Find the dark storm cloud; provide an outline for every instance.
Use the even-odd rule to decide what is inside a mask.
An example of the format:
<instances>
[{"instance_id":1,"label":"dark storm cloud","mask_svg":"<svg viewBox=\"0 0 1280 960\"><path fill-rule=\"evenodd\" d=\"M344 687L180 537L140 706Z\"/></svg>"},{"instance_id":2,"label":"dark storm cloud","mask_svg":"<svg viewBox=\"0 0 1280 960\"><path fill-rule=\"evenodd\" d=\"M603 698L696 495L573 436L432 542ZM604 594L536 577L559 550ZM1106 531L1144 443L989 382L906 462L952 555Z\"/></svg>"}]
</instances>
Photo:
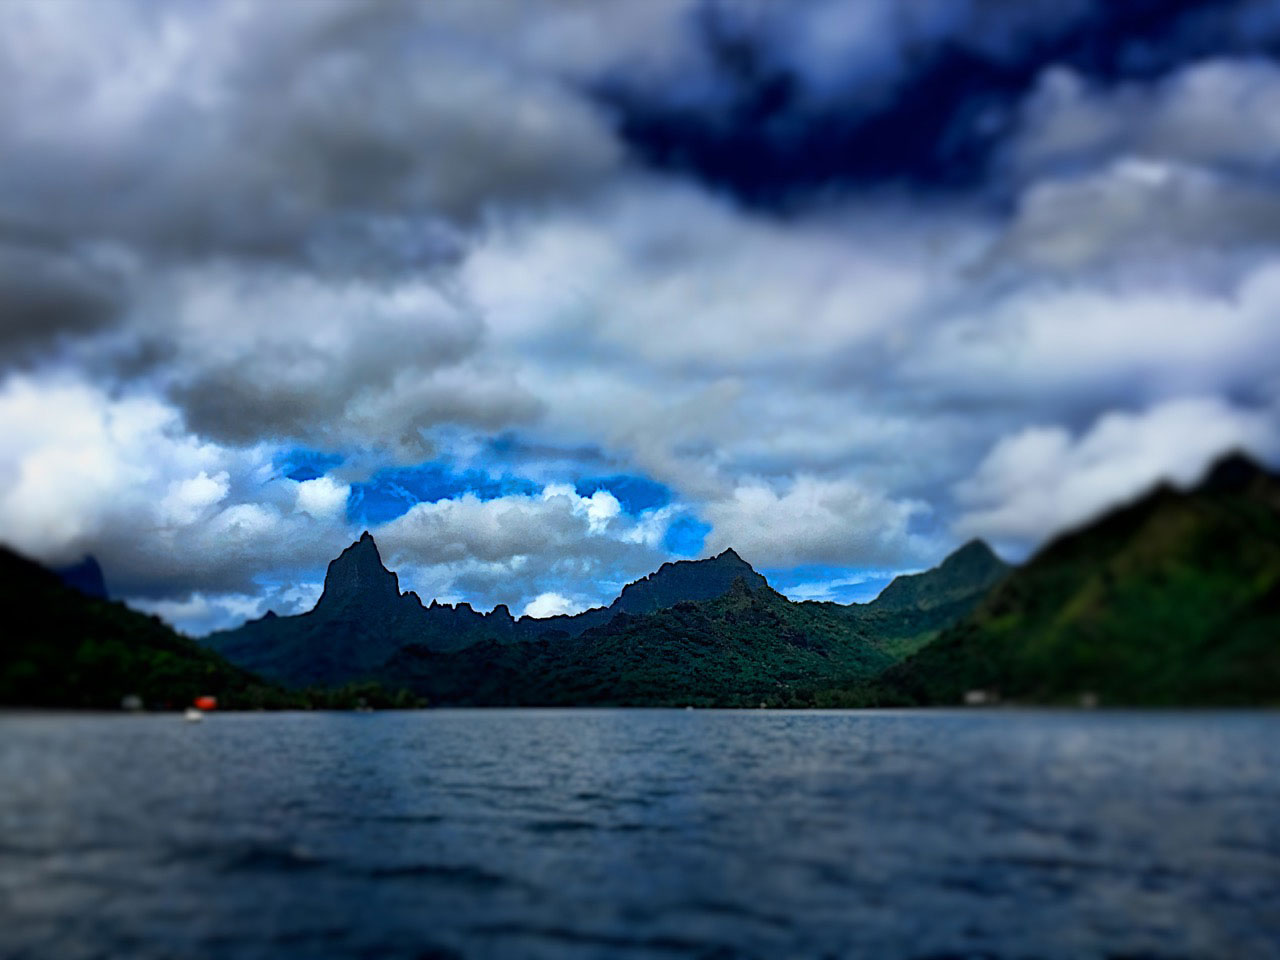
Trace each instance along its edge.
<instances>
[{"instance_id":1,"label":"dark storm cloud","mask_svg":"<svg viewBox=\"0 0 1280 960\"><path fill-rule=\"evenodd\" d=\"M418 462L431 450L423 432L440 423L462 424L489 431L535 418L540 406L503 365L491 363L484 348L485 327L476 313L429 282L404 277L395 283L327 279L296 271L246 271L222 267L185 271L159 292L136 325L139 336L170 344L172 353L152 377L183 410L189 427L202 435L237 444L292 438L326 451L376 448L401 462Z\"/></svg>"},{"instance_id":2,"label":"dark storm cloud","mask_svg":"<svg viewBox=\"0 0 1280 960\"><path fill-rule=\"evenodd\" d=\"M56 365L64 341L80 341L69 362L99 377L128 382L149 379L182 408L188 426L207 437L240 445L283 436L333 448L365 444L419 459L426 450L420 432L442 421L494 430L535 416L539 405L483 354L484 323L446 289L483 211L560 198L589 188L615 164L618 146L594 107L549 74L531 69L486 30L482 13L397 3L287 3L239 8L229 4L161 6L105 1L75 6L13 5L0 13L0 214L8 232L41 240L0 244L0 369L43 358ZM97 260L129 264L137 284L119 284Z\"/></svg>"},{"instance_id":3,"label":"dark storm cloud","mask_svg":"<svg viewBox=\"0 0 1280 960\"><path fill-rule=\"evenodd\" d=\"M374 260L418 267L458 255L448 223L469 222L485 207L576 192L612 167L617 147L591 106L548 75L525 69L512 57L477 48L478 17L439 15L411 3L281 3L239 13L229 5L159 7L102 2L83 10L86 28L101 33L101 46L80 68L67 57L77 38L63 35L54 51L0 46L0 77L10 89L0 98L5 164L0 173L0 208L10 219L79 238L119 240L166 257L240 256L271 259L322 259L329 270L347 262L340 252L350 249L357 267Z\"/></svg>"},{"instance_id":4,"label":"dark storm cloud","mask_svg":"<svg viewBox=\"0 0 1280 960\"><path fill-rule=\"evenodd\" d=\"M111 323L124 300L125 290L121 278L113 271L85 256L65 249L58 243L43 242L33 237L6 237L0 227L0 336L0 356L17 363L67 338L87 334L102 329Z\"/></svg>"},{"instance_id":5,"label":"dark storm cloud","mask_svg":"<svg viewBox=\"0 0 1280 960\"><path fill-rule=\"evenodd\" d=\"M686 173L759 207L782 208L832 190L888 185L916 191L954 191L983 187L998 169L1004 145L1018 118L1017 107L1047 66L1067 67L1101 83L1150 78L1210 55L1274 55L1280 48L1280 14L1274 4L1253 0L1090 0L1044 2L1023 0L938 0L924 3L843 5L815 2L781 10L760 5L705 2L688 21L702 54L695 81L674 85L654 84L649 77L620 71L599 81L593 94L614 112L617 129L636 154L657 168ZM797 21L829 14L835 27L840 17L868 18L847 44L795 30Z\"/></svg>"}]
</instances>

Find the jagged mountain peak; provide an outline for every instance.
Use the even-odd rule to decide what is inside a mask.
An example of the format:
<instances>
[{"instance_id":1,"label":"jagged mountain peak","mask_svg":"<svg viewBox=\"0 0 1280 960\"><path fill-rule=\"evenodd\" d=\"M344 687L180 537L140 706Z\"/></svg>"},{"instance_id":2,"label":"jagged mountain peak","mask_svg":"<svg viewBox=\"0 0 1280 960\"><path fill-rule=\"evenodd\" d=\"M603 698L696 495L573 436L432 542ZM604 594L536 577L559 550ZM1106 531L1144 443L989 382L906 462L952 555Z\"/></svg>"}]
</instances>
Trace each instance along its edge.
<instances>
[{"instance_id":1,"label":"jagged mountain peak","mask_svg":"<svg viewBox=\"0 0 1280 960\"><path fill-rule=\"evenodd\" d=\"M400 595L397 575L384 567L375 540L367 530L328 565L323 590L317 609L327 604L341 603L374 604L397 600Z\"/></svg>"},{"instance_id":2,"label":"jagged mountain peak","mask_svg":"<svg viewBox=\"0 0 1280 960\"><path fill-rule=\"evenodd\" d=\"M730 590L736 578L741 578L748 589L752 590L767 586L765 579L730 548L713 557L664 563L658 570L642 579L627 585L610 607L611 611L635 614L650 612L672 606L677 602L705 600L724 595Z\"/></svg>"}]
</instances>

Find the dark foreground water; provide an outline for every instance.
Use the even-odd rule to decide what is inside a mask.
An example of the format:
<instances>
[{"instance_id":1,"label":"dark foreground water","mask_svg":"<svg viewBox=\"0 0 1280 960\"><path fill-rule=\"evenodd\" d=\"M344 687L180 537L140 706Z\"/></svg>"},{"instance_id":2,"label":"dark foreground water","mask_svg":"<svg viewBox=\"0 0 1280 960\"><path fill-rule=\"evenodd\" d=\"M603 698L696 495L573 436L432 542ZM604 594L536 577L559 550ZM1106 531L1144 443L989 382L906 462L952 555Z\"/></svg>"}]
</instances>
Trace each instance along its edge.
<instances>
[{"instance_id":1,"label":"dark foreground water","mask_svg":"<svg viewBox=\"0 0 1280 960\"><path fill-rule=\"evenodd\" d=\"M0 955L7 958L472 957L710 958L925 957L1280 957L1280 714L692 712L674 711L434 711L368 714L217 715L198 725L170 716L0 716Z\"/></svg>"}]
</instances>

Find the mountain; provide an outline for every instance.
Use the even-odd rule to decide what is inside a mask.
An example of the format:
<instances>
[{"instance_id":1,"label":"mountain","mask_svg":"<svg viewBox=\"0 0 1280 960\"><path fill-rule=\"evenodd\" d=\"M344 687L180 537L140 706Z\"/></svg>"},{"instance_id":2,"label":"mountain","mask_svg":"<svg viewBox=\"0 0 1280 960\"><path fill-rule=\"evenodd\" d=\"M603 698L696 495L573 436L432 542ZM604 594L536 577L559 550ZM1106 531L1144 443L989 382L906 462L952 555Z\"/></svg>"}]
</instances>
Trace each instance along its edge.
<instances>
[{"instance_id":1,"label":"mountain","mask_svg":"<svg viewBox=\"0 0 1280 960\"><path fill-rule=\"evenodd\" d=\"M872 602L837 607L838 614L852 620L863 633L879 637L889 651L899 658L909 655L933 640L943 628L950 626L971 612L983 596L1013 569L1002 560L982 541L973 539L947 557L939 566L920 573L896 577Z\"/></svg>"},{"instance_id":2,"label":"mountain","mask_svg":"<svg viewBox=\"0 0 1280 960\"><path fill-rule=\"evenodd\" d=\"M1280 478L1238 453L1219 461L1197 487L1183 492L1165 485L1075 531L1057 538L999 584L972 614L884 676L881 701L890 703L955 704L970 690L982 690L1017 702L1074 703L1084 696L1111 705L1280 704Z\"/></svg>"},{"instance_id":3,"label":"mountain","mask_svg":"<svg viewBox=\"0 0 1280 960\"><path fill-rule=\"evenodd\" d=\"M635 615L656 612L682 602L694 602L723 596L740 578L749 591L768 586L766 580L748 564L732 548L706 559L665 562L657 571L623 587L618 597L607 607L593 608L574 615L562 615L539 619L523 618L519 621L519 632L524 639L536 638L554 631L561 631L575 637L590 628L607 624L619 613Z\"/></svg>"},{"instance_id":4,"label":"mountain","mask_svg":"<svg viewBox=\"0 0 1280 960\"><path fill-rule=\"evenodd\" d=\"M373 537L366 530L358 540L347 548L328 565L322 594L315 609L329 611L333 614L348 613L359 615L376 615L382 610L399 604L402 598L397 575L384 567Z\"/></svg>"},{"instance_id":5,"label":"mountain","mask_svg":"<svg viewBox=\"0 0 1280 960\"><path fill-rule=\"evenodd\" d=\"M970 547L965 558L920 575L938 589L921 592L922 599L946 593L947 602L920 607L904 599L882 609L872 604L845 606L827 603L793 602L772 589L736 556L712 558L738 573L720 595L634 614L624 611L578 635L513 644L483 643L447 654L411 644L395 656L380 675L384 681L411 689L435 702L465 705L509 705L758 706L828 706L863 703L877 676L901 658L903 649L915 649L976 604L988 586L1008 569L996 559L984 576L970 578L969 594L958 585L957 570L969 570Z\"/></svg>"},{"instance_id":6,"label":"mountain","mask_svg":"<svg viewBox=\"0 0 1280 960\"><path fill-rule=\"evenodd\" d=\"M911 609L929 610L965 601L990 588L1009 571L1009 567L995 555L988 545L980 540L972 540L947 557L937 568L921 573L896 577L867 607L881 611Z\"/></svg>"},{"instance_id":7,"label":"mountain","mask_svg":"<svg viewBox=\"0 0 1280 960\"><path fill-rule=\"evenodd\" d=\"M935 570L916 575L885 604L852 605L793 603L772 590L764 578L731 549L711 558L664 563L656 572L624 587L612 604L571 616L514 619L504 606L482 615L466 604L424 606L414 593L401 593L396 575L384 568L374 539L367 532L329 565L321 598L313 610L292 618L272 615L208 637L205 642L237 664L290 686L332 685L372 679L394 687L405 687L441 703L684 703L753 704L785 691L794 700L797 683L810 693L866 680L919 646L972 608L986 588L1007 569L983 544L968 545Z\"/></svg>"},{"instance_id":8,"label":"mountain","mask_svg":"<svg viewBox=\"0 0 1280 960\"><path fill-rule=\"evenodd\" d=\"M187 706L197 695L216 695L224 706L274 706L290 702L290 697L150 617L68 586L59 575L6 549L0 547L0 609L4 610L4 629L0 633L0 705L118 709L124 696L137 695L149 706Z\"/></svg>"},{"instance_id":9,"label":"mountain","mask_svg":"<svg viewBox=\"0 0 1280 960\"><path fill-rule=\"evenodd\" d=\"M311 612L283 618L272 614L232 630L211 634L204 644L246 668L291 686L340 684L380 674L382 666L399 650L410 645L439 653L455 652L482 642L508 644L557 637L574 637L593 627L602 626L621 613L648 613L679 602L708 599L725 593L738 578L752 589L767 585L762 577L731 550L709 559L666 563L658 571L624 587L612 604L570 616L514 619L505 605L487 613L478 613L468 604L446 605L433 601L425 608L415 592L400 593L397 575L385 569L373 537L367 531L328 566L322 596Z\"/></svg>"},{"instance_id":10,"label":"mountain","mask_svg":"<svg viewBox=\"0 0 1280 960\"><path fill-rule=\"evenodd\" d=\"M385 569L372 536L366 532L328 565L321 598L310 612L285 618L272 613L233 630L216 633L204 638L205 645L245 668L293 687L340 684L367 677L410 638L421 636L428 614L415 594L400 592L397 575Z\"/></svg>"},{"instance_id":11,"label":"mountain","mask_svg":"<svg viewBox=\"0 0 1280 960\"><path fill-rule=\"evenodd\" d=\"M635 615L649 613L672 607L679 603L707 600L726 595L740 579L747 592L768 587L764 577L757 572L732 549L728 549L710 559L664 563L656 572L625 586L609 610Z\"/></svg>"},{"instance_id":12,"label":"mountain","mask_svg":"<svg viewBox=\"0 0 1280 960\"><path fill-rule=\"evenodd\" d=\"M576 636L511 645L483 644L445 655L416 646L402 650L387 667L386 676L436 702L475 705L565 705L714 706L801 705L813 702L817 690L868 682L895 660L871 638L863 636L816 605L793 603L767 586L751 586L740 576L723 595L695 602L685 601L647 614L620 613L604 625L591 628Z\"/></svg>"},{"instance_id":13,"label":"mountain","mask_svg":"<svg viewBox=\"0 0 1280 960\"><path fill-rule=\"evenodd\" d=\"M108 592L102 570L97 560L91 555L86 555L82 560L75 564L55 569L53 572L68 586L88 596L104 600L108 598Z\"/></svg>"}]
</instances>

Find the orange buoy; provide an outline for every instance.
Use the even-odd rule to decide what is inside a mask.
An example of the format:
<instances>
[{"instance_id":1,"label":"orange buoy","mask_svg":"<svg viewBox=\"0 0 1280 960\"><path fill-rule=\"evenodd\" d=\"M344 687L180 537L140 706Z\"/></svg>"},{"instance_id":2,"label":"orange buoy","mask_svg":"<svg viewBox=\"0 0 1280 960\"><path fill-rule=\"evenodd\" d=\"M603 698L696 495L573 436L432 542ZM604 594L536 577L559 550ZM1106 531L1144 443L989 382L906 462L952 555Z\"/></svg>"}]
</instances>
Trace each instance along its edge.
<instances>
[{"instance_id":1,"label":"orange buoy","mask_svg":"<svg viewBox=\"0 0 1280 960\"><path fill-rule=\"evenodd\" d=\"M216 709L217 705L217 701L216 697L210 696L201 696L194 699L194 706L198 709L204 711L210 711Z\"/></svg>"}]
</instances>

